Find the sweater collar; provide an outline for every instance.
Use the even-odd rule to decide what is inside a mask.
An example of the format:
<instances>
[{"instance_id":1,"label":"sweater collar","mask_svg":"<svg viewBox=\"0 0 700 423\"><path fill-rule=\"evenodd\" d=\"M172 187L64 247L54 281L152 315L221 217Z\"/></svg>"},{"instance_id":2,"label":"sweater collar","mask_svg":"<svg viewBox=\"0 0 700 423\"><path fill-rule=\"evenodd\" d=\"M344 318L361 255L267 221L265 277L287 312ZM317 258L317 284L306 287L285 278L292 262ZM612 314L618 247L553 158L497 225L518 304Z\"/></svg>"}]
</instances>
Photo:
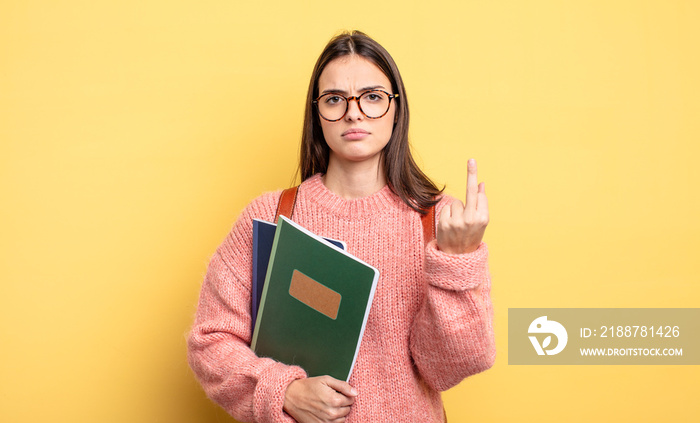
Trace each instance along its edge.
<instances>
[{"instance_id":1,"label":"sweater collar","mask_svg":"<svg viewBox=\"0 0 700 423\"><path fill-rule=\"evenodd\" d=\"M399 207L404 203L397 195L393 193L388 184L373 194L360 198L349 200L343 198L328 189L323 183L322 178L322 174L318 173L309 178L301 184L299 195L312 202L317 204L331 213L338 216L354 219L378 213L389 208Z\"/></svg>"}]
</instances>

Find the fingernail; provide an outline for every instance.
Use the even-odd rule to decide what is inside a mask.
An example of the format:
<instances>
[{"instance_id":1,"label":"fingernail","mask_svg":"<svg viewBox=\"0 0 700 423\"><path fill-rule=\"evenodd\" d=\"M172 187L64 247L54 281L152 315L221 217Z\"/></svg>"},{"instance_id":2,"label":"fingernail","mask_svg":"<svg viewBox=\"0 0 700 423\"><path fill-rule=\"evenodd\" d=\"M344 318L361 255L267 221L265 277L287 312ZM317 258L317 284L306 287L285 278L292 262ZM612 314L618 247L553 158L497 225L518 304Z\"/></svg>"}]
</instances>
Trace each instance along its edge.
<instances>
[{"instance_id":1,"label":"fingernail","mask_svg":"<svg viewBox=\"0 0 700 423\"><path fill-rule=\"evenodd\" d=\"M351 395L356 396L358 395L358 391L354 388L350 388L352 389L350 391Z\"/></svg>"},{"instance_id":2,"label":"fingernail","mask_svg":"<svg viewBox=\"0 0 700 423\"><path fill-rule=\"evenodd\" d=\"M475 159L471 158L472 159L469 159L468 163L469 165L474 166L475 164Z\"/></svg>"}]
</instances>

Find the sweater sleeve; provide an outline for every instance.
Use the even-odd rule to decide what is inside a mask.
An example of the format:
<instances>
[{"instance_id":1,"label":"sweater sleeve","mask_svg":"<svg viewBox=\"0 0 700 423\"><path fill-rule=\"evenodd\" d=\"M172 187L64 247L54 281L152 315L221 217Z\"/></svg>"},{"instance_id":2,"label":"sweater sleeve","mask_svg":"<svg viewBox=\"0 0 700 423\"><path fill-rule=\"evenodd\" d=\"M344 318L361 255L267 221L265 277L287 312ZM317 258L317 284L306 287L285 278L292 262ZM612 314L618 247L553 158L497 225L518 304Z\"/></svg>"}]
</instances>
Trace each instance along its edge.
<instances>
[{"instance_id":1,"label":"sweater sleeve","mask_svg":"<svg viewBox=\"0 0 700 423\"><path fill-rule=\"evenodd\" d=\"M201 290L199 302L194 324L188 337L188 362L208 396L236 419L247 422L295 422L283 410L286 389L293 380L306 377L306 373L299 367L286 365L267 358L258 358L250 348L252 332L251 324L252 246L252 217L272 220L276 201L272 193L261 197L246 208L230 233L211 259Z\"/></svg>"},{"instance_id":2,"label":"sweater sleeve","mask_svg":"<svg viewBox=\"0 0 700 423\"><path fill-rule=\"evenodd\" d=\"M437 249L437 244L434 239L425 248L424 277L427 287L426 295L413 324L411 335L411 353L418 370L428 385L441 392L455 386L465 378L488 369L493 365L495 358L495 343L493 327L493 311L490 295L491 284L488 266L488 249L483 241L475 252L458 255L447 254Z\"/></svg>"}]
</instances>

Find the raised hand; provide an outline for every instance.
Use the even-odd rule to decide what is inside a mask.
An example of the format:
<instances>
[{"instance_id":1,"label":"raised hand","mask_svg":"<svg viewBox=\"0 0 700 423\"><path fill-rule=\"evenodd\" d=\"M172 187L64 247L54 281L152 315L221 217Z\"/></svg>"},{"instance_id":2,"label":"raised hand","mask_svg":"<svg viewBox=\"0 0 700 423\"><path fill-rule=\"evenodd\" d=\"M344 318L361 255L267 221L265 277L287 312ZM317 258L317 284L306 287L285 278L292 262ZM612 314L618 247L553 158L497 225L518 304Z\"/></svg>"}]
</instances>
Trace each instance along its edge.
<instances>
[{"instance_id":1,"label":"raised hand","mask_svg":"<svg viewBox=\"0 0 700 423\"><path fill-rule=\"evenodd\" d=\"M311 422L338 423L345 422L345 418L350 411L350 407L354 402L357 391L347 383L336 379L330 376L321 376L317 377L295 380L289 385L285 394L284 410L298 422L303 423Z\"/></svg>"},{"instance_id":2,"label":"raised hand","mask_svg":"<svg viewBox=\"0 0 700 423\"><path fill-rule=\"evenodd\" d=\"M477 184L477 168L475 159L469 159L467 169L467 181L466 205L459 200L454 200L450 206L445 206L441 211L437 227L437 245L440 250L452 254L462 254L475 251L481 243L489 218L488 206L484 183Z\"/></svg>"}]
</instances>

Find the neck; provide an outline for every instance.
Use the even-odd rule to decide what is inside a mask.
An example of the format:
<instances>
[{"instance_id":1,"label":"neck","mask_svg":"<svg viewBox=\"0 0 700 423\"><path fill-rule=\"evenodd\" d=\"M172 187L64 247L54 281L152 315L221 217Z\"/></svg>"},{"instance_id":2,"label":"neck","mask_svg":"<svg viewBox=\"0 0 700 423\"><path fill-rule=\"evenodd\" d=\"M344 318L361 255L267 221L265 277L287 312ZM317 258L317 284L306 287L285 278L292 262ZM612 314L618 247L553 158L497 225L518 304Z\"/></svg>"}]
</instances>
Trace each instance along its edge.
<instances>
[{"instance_id":1,"label":"neck","mask_svg":"<svg viewBox=\"0 0 700 423\"><path fill-rule=\"evenodd\" d=\"M322 179L325 186L331 191L343 198L349 200L368 196L382 189L387 184L384 172L383 165L379 155L375 161L347 162L335 160L331 154L327 171Z\"/></svg>"}]
</instances>

